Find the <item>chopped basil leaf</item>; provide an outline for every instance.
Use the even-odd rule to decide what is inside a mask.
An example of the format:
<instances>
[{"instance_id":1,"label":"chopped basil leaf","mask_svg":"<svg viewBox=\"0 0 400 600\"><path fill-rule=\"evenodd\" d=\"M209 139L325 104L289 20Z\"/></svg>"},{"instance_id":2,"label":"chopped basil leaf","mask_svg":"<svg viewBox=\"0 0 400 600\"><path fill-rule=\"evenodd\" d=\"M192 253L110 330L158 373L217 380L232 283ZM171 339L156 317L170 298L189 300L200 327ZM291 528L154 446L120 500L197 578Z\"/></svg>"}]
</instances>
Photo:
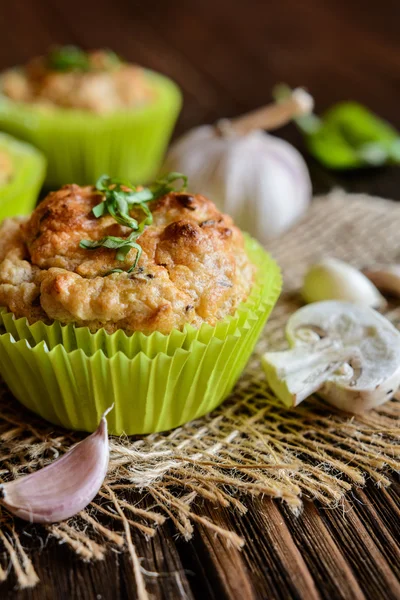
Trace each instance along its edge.
<instances>
[{"instance_id":1,"label":"chopped basil leaf","mask_svg":"<svg viewBox=\"0 0 400 600\"><path fill-rule=\"evenodd\" d=\"M88 53L77 47L72 45L68 45L63 47L56 47L49 52L47 58L47 65L52 70L64 72L69 71L83 71L81 72L95 71L99 69L114 70L120 66L122 61L116 53L110 50L105 50L101 52L103 60L98 67L92 62Z\"/></svg>"},{"instance_id":2,"label":"chopped basil leaf","mask_svg":"<svg viewBox=\"0 0 400 600\"><path fill-rule=\"evenodd\" d=\"M172 191L179 192L186 189L187 177L179 173L170 173L147 188L138 189L128 181L109 177L108 175L101 175L96 184L96 189L102 196L102 201L91 210L96 219L108 214L112 216L116 222L123 226L129 227L132 231L127 238L123 238L112 236L107 236L99 240L80 240L80 248L91 250L102 247L117 250L116 260L124 261L132 248L137 249L135 260L127 272L120 269L114 269L106 273L125 272L130 273L136 268L142 252L142 248L136 241L146 227L153 222L153 216L147 203L155 200ZM129 214L129 209L135 205L144 212L145 217L140 223ZM176 183L181 181L180 186Z\"/></svg>"},{"instance_id":3,"label":"chopped basil leaf","mask_svg":"<svg viewBox=\"0 0 400 600\"><path fill-rule=\"evenodd\" d=\"M49 52L47 59L47 62L50 69L58 71L68 71L73 70L88 71L90 68L89 58L87 53L80 49L74 46L63 46L65 47L56 48Z\"/></svg>"}]
</instances>

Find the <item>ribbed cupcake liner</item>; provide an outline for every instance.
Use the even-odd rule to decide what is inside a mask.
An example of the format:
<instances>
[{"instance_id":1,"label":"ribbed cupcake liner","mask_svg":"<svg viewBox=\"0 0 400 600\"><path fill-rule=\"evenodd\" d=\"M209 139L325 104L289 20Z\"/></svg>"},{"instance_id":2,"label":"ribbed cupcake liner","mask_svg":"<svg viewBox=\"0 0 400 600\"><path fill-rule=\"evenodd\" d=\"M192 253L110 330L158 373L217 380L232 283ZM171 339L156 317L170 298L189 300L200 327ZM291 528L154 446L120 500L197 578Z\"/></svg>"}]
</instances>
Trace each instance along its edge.
<instances>
[{"instance_id":1,"label":"ribbed cupcake liner","mask_svg":"<svg viewBox=\"0 0 400 600\"><path fill-rule=\"evenodd\" d=\"M39 192L44 181L46 169L46 160L44 156L40 151L28 144L20 141L5 133L0 133L0 151L5 151L9 154L15 169L12 178L9 183L1 187L0 194L0 220L11 216L28 214L34 209L38 196Z\"/></svg>"},{"instance_id":2,"label":"ribbed cupcake liner","mask_svg":"<svg viewBox=\"0 0 400 600\"><path fill-rule=\"evenodd\" d=\"M228 335L239 335L252 319L258 320L260 306L264 304L264 299L269 297L269 289L272 283L271 276L275 268L275 264L271 258L255 240L245 234L246 251L250 259L257 267L257 271L252 289L246 301L241 304L235 314L222 320L215 326L204 323L198 330L188 324L183 331L174 330L168 335L155 332L150 335L146 335L140 332L136 332L130 336L121 330L109 335L104 329L92 334L87 327L76 327L72 324L62 326L58 321L49 326L40 321L30 325L25 318L15 319L13 315L4 309L0 309L0 321L5 331L11 334L15 340L26 339L32 347L44 340L49 350L61 343L67 351L71 352L79 348L89 356L101 349L106 356L111 357L120 351L130 358L134 357L137 353L142 352L151 358L162 352L171 356L178 348L189 349L195 340L206 344L214 337L224 340Z\"/></svg>"},{"instance_id":3,"label":"ribbed cupcake liner","mask_svg":"<svg viewBox=\"0 0 400 600\"><path fill-rule=\"evenodd\" d=\"M167 336L153 334L146 349L145 345L146 337L142 334L129 337L121 332L110 335L100 332L94 335L87 331L79 338L81 329L76 328L72 330L73 344L68 334L63 337L70 345L51 340L50 333L58 329L53 326L45 326L46 341L37 337L32 341L34 325L30 326L3 313L3 324L9 330L0 335L0 374L16 397L28 408L55 424L71 429L94 431L105 409L114 402L114 409L108 416L110 432L114 434L141 434L171 429L211 411L227 397L241 374L252 352L261 331L279 295L281 287L281 279L278 266L253 239L247 238L246 244L250 256L258 268L257 277L249 298L240 308L237 315L199 335L184 333L178 344L177 331ZM74 349L70 346L78 343L83 345ZM58 326L59 331L66 329Z\"/></svg>"},{"instance_id":4,"label":"ribbed cupcake liner","mask_svg":"<svg viewBox=\"0 0 400 600\"><path fill-rule=\"evenodd\" d=\"M155 99L147 105L128 110L123 110L110 114L100 115L80 110L46 107L15 102L0 94L0 128L18 137L31 143L44 152L48 160L48 166L46 182L47 186L59 186L67 183L92 184L101 175L106 173L114 177L128 178L135 183L146 183L156 175L181 106L181 94L178 87L168 78L153 72L147 72L155 91Z\"/></svg>"},{"instance_id":5,"label":"ribbed cupcake liner","mask_svg":"<svg viewBox=\"0 0 400 600\"><path fill-rule=\"evenodd\" d=\"M132 359L120 352L109 358L100 350L89 357L80 349L68 353L61 344L49 351L44 341L32 348L25 339L17 341L8 333L0 335L0 374L16 398L29 409L51 422L69 429L94 431L104 410L114 402L114 409L108 417L110 434L141 434L171 429L213 410L231 391L251 353L260 331L276 298L275 297L262 317L245 328L240 336L228 335L224 341L213 337L207 345L195 340L189 350L177 349L171 357L161 352L151 359L141 351Z\"/></svg>"}]
</instances>

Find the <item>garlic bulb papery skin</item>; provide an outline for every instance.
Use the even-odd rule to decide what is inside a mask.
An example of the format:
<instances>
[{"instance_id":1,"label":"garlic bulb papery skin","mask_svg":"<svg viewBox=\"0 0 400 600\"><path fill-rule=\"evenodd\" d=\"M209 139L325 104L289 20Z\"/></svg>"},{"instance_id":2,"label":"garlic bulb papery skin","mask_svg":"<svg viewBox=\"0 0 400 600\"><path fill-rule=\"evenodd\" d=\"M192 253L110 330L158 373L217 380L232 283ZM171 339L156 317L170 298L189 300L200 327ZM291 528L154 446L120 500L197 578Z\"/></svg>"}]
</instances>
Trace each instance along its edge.
<instances>
[{"instance_id":1,"label":"garlic bulb papery skin","mask_svg":"<svg viewBox=\"0 0 400 600\"><path fill-rule=\"evenodd\" d=\"M305 161L297 150L287 142L260 130L241 135L232 132L221 135L216 127L207 125L196 128L185 135L170 148L164 167L165 171L179 171L188 176L190 190L195 193L201 193L213 200L222 211L228 213L241 228L255 237L263 244L287 230L305 213L311 200L312 190L311 181Z\"/></svg>"}]
</instances>

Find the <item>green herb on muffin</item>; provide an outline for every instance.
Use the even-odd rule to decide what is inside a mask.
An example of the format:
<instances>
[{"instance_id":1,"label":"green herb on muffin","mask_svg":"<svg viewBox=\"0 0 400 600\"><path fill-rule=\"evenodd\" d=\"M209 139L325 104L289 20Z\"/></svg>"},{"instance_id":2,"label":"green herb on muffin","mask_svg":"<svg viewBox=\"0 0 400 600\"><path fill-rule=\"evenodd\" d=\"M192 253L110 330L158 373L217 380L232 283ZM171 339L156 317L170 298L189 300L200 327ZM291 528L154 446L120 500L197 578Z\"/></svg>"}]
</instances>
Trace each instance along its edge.
<instances>
[{"instance_id":1,"label":"green herb on muffin","mask_svg":"<svg viewBox=\"0 0 400 600\"><path fill-rule=\"evenodd\" d=\"M23 67L16 69L10 69L3 73L1 79L1 93L16 102L41 105L47 111L52 108L65 108L83 110L99 114L115 112L119 110L142 106L155 101L157 95L152 78L144 68L122 61L113 51L105 50L85 51L74 46L54 47L45 56L34 58Z\"/></svg>"},{"instance_id":2,"label":"green herb on muffin","mask_svg":"<svg viewBox=\"0 0 400 600\"><path fill-rule=\"evenodd\" d=\"M84 72L98 70L111 70L120 66L122 61L116 53L110 50L106 50L90 53L86 52L76 46L69 45L62 47L57 47L49 51L47 58L47 66L50 70L63 72L68 71L82 71Z\"/></svg>"},{"instance_id":3,"label":"green herb on muffin","mask_svg":"<svg viewBox=\"0 0 400 600\"><path fill-rule=\"evenodd\" d=\"M134 262L127 271L120 269L113 269L105 274L126 272L130 273L136 268L141 255L142 249L140 245L136 243L137 238L141 235L147 225L151 225L153 219L151 211L147 204L159 198L172 191L177 192L186 191L187 177L180 173L172 172L146 188L133 186L130 182L104 175L99 178L96 184L96 189L103 197L102 201L94 207L92 211L95 217L99 218L108 214L112 216L118 224L131 228L133 232L126 238L107 236L99 240L81 240L80 247L86 249L91 250L101 247L117 250L116 257L117 261L124 261L131 249L135 248L137 252ZM139 207L145 213L145 217L140 223L128 213L134 206ZM173 185L181 181L181 185Z\"/></svg>"},{"instance_id":4,"label":"green herb on muffin","mask_svg":"<svg viewBox=\"0 0 400 600\"><path fill-rule=\"evenodd\" d=\"M76 70L89 71L90 65L88 54L82 50L74 46L63 46L65 47L56 48L50 51L47 57L47 65L51 70L62 71Z\"/></svg>"}]
</instances>

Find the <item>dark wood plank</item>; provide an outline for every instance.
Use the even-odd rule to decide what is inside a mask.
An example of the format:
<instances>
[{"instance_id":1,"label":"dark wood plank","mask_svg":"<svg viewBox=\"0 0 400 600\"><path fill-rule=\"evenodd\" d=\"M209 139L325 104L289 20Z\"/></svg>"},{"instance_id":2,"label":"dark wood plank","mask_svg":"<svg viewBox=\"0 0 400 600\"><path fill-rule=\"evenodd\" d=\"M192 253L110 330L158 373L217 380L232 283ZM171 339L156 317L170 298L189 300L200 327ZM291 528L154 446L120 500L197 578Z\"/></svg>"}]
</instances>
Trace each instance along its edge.
<instances>
[{"instance_id":1,"label":"dark wood plank","mask_svg":"<svg viewBox=\"0 0 400 600\"><path fill-rule=\"evenodd\" d=\"M372 490L368 487L367 490L357 490L353 495L353 499L351 505L358 518L365 528L370 538L383 556L393 572L396 578L400 580L400 549L399 545L400 539L399 535L400 519L400 504L394 505L385 501L388 497L385 490ZM385 509L381 508L384 503Z\"/></svg>"},{"instance_id":2,"label":"dark wood plank","mask_svg":"<svg viewBox=\"0 0 400 600\"><path fill-rule=\"evenodd\" d=\"M69 598L76 600L84 600L104 594L104 590L115 590L115 598L123 597L125 588L121 581L121 561L122 557L114 553L110 553L106 560L89 564L85 563L76 556L72 554L71 550L64 545L60 545L53 539L41 550L37 549L32 552L31 556L34 567L39 577L40 582L35 588L18 591L13 573L11 573L7 581L0 586L0 597L5 600L17 598L23 600L53 600L63 594L68 590ZM26 545L29 552L29 541Z\"/></svg>"},{"instance_id":3,"label":"dark wood plank","mask_svg":"<svg viewBox=\"0 0 400 600\"><path fill-rule=\"evenodd\" d=\"M313 503L307 501L300 517L295 516L283 506L281 508L283 516L310 571L314 578L321 597L327 600L334 598L345 600L362 600L364 596L358 581L357 572L353 572L342 553L340 549L340 545L336 543L323 521L319 512Z\"/></svg>"},{"instance_id":4,"label":"dark wood plank","mask_svg":"<svg viewBox=\"0 0 400 600\"><path fill-rule=\"evenodd\" d=\"M328 509L320 512L320 516L329 530L332 537L340 547L345 559L357 575L358 582L366 597L372 600L383 597L388 600L395 600L400 597L400 582L393 571L389 559L382 551L381 540L377 546L376 540L386 539L386 531L380 529L376 521L375 526L375 532L373 538L368 534L368 519L365 508L360 519L354 506L347 501L344 501L342 510L337 510Z\"/></svg>"},{"instance_id":5,"label":"dark wood plank","mask_svg":"<svg viewBox=\"0 0 400 600\"><path fill-rule=\"evenodd\" d=\"M254 587L247 568L243 559L242 553L205 525L197 523L197 531L196 544L211 574L211 579L217 582L218 597L222 597L227 600L235 600L242 597L251 600L256 598ZM234 523L226 509L216 509L208 504L203 504L200 515L210 520L219 527L235 530Z\"/></svg>"},{"instance_id":6,"label":"dark wood plank","mask_svg":"<svg viewBox=\"0 0 400 600\"><path fill-rule=\"evenodd\" d=\"M7 581L0 586L0 597L4 599L19 598L23 600L51 600L57 598L60 590L68 591L68 600L86 600L90 598L109 600L120 598L135 600L138 596L133 566L129 553L110 550L103 560L85 563L64 544L60 544L53 538L48 539L43 549L39 547L37 541L32 542L30 538L22 536L21 541L29 552L40 581L39 585L32 589L17 591L15 578L13 572ZM193 600L193 595L188 581L187 570L182 565L171 530L168 526L160 529L154 538L148 540L140 533L133 533L133 541L143 572L146 588L151 598L155 600L170 600L171 598ZM37 535L45 537L43 529L37 528Z\"/></svg>"}]
</instances>

